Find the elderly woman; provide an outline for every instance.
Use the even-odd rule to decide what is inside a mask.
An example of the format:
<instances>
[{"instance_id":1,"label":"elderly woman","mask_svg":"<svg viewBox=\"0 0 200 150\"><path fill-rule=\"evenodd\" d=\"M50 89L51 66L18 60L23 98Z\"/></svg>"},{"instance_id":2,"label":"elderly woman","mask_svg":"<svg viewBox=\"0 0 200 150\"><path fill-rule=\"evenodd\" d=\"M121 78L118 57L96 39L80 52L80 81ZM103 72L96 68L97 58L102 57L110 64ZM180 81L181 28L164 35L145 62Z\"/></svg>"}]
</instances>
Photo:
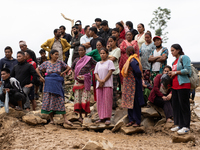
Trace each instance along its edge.
<instances>
[{"instance_id":1,"label":"elderly woman","mask_svg":"<svg viewBox=\"0 0 200 150\"><path fill-rule=\"evenodd\" d=\"M87 116L87 113L90 113L90 97L91 79L91 72L94 68L96 64L96 62L92 57L84 55L86 54L86 50L85 46L81 45L80 45L78 49L79 54L80 58L76 58L73 63L71 67L74 75L75 83L73 88L74 96L74 111L79 113L80 115L79 120L82 124L83 120L82 113L85 113L85 116Z\"/></svg>"},{"instance_id":2,"label":"elderly woman","mask_svg":"<svg viewBox=\"0 0 200 150\"><path fill-rule=\"evenodd\" d=\"M149 101L153 103L155 105L162 108L164 111L166 118L166 122L172 123L173 112L171 104L171 100L172 94L170 88L171 88L170 86L166 88L162 83L162 80L163 74L168 74L168 72L172 70L171 67L166 65L163 70L163 73L161 74L159 74L155 77L154 82L153 88L149 96ZM166 85L172 85L170 83ZM170 78L169 75L168 77Z\"/></svg>"},{"instance_id":3,"label":"elderly woman","mask_svg":"<svg viewBox=\"0 0 200 150\"><path fill-rule=\"evenodd\" d=\"M142 66L139 59L132 46L128 46L130 47L127 47L126 52L129 57L124 66L121 72L124 78L124 81L122 93L122 101L121 106L124 108L128 108L128 113L129 123L125 126L133 126L135 127L140 126L141 120L141 106L145 104L144 101L142 89Z\"/></svg>"},{"instance_id":4,"label":"elderly woman","mask_svg":"<svg viewBox=\"0 0 200 150\"><path fill-rule=\"evenodd\" d=\"M51 50L50 53L50 60L48 61L43 62L37 69L36 67L36 71L40 77L42 82L45 82L43 99L42 104L41 113L48 114L50 115L50 119L51 121L50 123L54 124L53 115L56 114L62 114L64 118L66 124L72 125L72 123L71 122L67 120L66 116L64 95L64 91L62 87L62 85L64 82L62 75L70 70L70 67L62 61L58 60L57 61L59 54L57 50ZM44 79L39 70L46 70L47 75L46 76ZM61 72L62 67L63 68L65 68L65 71Z\"/></svg>"},{"instance_id":5,"label":"elderly woman","mask_svg":"<svg viewBox=\"0 0 200 150\"><path fill-rule=\"evenodd\" d=\"M127 54L126 53L126 49L129 45L130 46L134 47L135 53L136 51L137 56L139 56L139 48L136 40L132 40L133 36L131 32L129 31L127 32L126 33L126 40L123 41L120 46L121 52L121 56L120 60L119 65L120 70L122 70L123 67L128 58ZM123 85L123 77L120 73L120 80Z\"/></svg>"},{"instance_id":6,"label":"elderly woman","mask_svg":"<svg viewBox=\"0 0 200 150\"><path fill-rule=\"evenodd\" d=\"M135 37L135 39L138 43L139 48L141 48L142 44L145 43L145 34L144 33L145 29L144 24L140 23L139 25L138 23L137 29L139 33L139 35L138 33Z\"/></svg>"},{"instance_id":7,"label":"elderly woman","mask_svg":"<svg viewBox=\"0 0 200 150\"><path fill-rule=\"evenodd\" d=\"M189 76L191 76L191 62L189 57L185 55L183 51L181 46L178 44L173 44L171 47L171 54L177 59L173 62L172 67L172 71L169 72L169 75L173 78L172 85L172 104L174 120L174 125L176 125L176 127L172 128L171 131L177 131L178 134L184 134L189 132L190 128L190 121L191 117L190 106L190 100L189 102L191 84L190 81Z\"/></svg>"}]
</instances>

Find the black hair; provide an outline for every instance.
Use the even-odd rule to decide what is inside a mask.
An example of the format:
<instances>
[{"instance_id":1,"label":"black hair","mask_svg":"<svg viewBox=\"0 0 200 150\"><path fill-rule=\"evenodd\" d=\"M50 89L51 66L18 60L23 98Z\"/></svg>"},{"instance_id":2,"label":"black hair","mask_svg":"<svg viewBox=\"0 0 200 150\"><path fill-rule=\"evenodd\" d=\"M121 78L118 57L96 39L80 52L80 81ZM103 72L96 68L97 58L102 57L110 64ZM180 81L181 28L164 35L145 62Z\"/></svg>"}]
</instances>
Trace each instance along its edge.
<instances>
[{"instance_id":1,"label":"black hair","mask_svg":"<svg viewBox=\"0 0 200 150\"><path fill-rule=\"evenodd\" d=\"M129 56L133 55L134 53L135 55L135 50L133 46L129 46L126 48L126 52L129 48L130 49L133 51L130 51Z\"/></svg>"},{"instance_id":2,"label":"black hair","mask_svg":"<svg viewBox=\"0 0 200 150\"><path fill-rule=\"evenodd\" d=\"M59 29L54 29L54 34L56 34Z\"/></svg>"},{"instance_id":3,"label":"black hair","mask_svg":"<svg viewBox=\"0 0 200 150\"><path fill-rule=\"evenodd\" d=\"M101 25L106 26L108 26L108 21L107 20L103 20L101 23Z\"/></svg>"},{"instance_id":4,"label":"black hair","mask_svg":"<svg viewBox=\"0 0 200 150\"><path fill-rule=\"evenodd\" d=\"M126 24L126 26L129 26L132 30L133 28L133 23L131 21L127 21Z\"/></svg>"},{"instance_id":5,"label":"black hair","mask_svg":"<svg viewBox=\"0 0 200 150\"><path fill-rule=\"evenodd\" d=\"M51 55L52 55L57 52L58 52L58 50L52 49L49 54L51 60Z\"/></svg>"},{"instance_id":6,"label":"black hair","mask_svg":"<svg viewBox=\"0 0 200 150\"><path fill-rule=\"evenodd\" d=\"M27 50L25 51L31 58L32 54L32 51L31 50Z\"/></svg>"},{"instance_id":7,"label":"black hair","mask_svg":"<svg viewBox=\"0 0 200 150\"><path fill-rule=\"evenodd\" d=\"M88 30L94 31L95 34L97 34L97 28L95 27L90 27L90 29Z\"/></svg>"},{"instance_id":8,"label":"black hair","mask_svg":"<svg viewBox=\"0 0 200 150\"><path fill-rule=\"evenodd\" d=\"M96 17L95 22L101 22L103 21L99 18L97 18Z\"/></svg>"},{"instance_id":9,"label":"black hair","mask_svg":"<svg viewBox=\"0 0 200 150\"><path fill-rule=\"evenodd\" d=\"M112 31L115 31L119 33L119 29L117 28L113 28Z\"/></svg>"},{"instance_id":10,"label":"black hair","mask_svg":"<svg viewBox=\"0 0 200 150\"><path fill-rule=\"evenodd\" d=\"M100 53L102 49L103 50L107 53L105 54L109 54L108 48L107 50L105 47L103 47L100 49Z\"/></svg>"},{"instance_id":11,"label":"black hair","mask_svg":"<svg viewBox=\"0 0 200 150\"><path fill-rule=\"evenodd\" d=\"M130 31L127 31L125 35L128 35L126 34L130 32L133 36L133 33Z\"/></svg>"},{"instance_id":12,"label":"black hair","mask_svg":"<svg viewBox=\"0 0 200 150\"><path fill-rule=\"evenodd\" d=\"M25 53L22 51L18 51L17 54L20 54L25 56Z\"/></svg>"},{"instance_id":13,"label":"black hair","mask_svg":"<svg viewBox=\"0 0 200 150\"><path fill-rule=\"evenodd\" d=\"M71 28L73 29L74 28L78 29L78 27L79 26L75 25Z\"/></svg>"},{"instance_id":14,"label":"black hair","mask_svg":"<svg viewBox=\"0 0 200 150\"><path fill-rule=\"evenodd\" d=\"M141 25L144 29L145 32L145 27L143 23L139 23L138 25Z\"/></svg>"},{"instance_id":15,"label":"black hair","mask_svg":"<svg viewBox=\"0 0 200 150\"><path fill-rule=\"evenodd\" d=\"M10 46L6 46L8 47L5 47L4 51L9 50L10 50L11 54L13 52L11 47Z\"/></svg>"},{"instance_id":16,"label":"black hair","mask_svg":"<svg viewBox=\"0 0 200 150\"><path fill-rule=\"evenodd\" d=\"M45 53L47 52L43 49L42 48L39 52L41 55L41 53Z\"/></svg>"},{"instance_id":17,"label":"black hair","mask_svg":"<svg viewBox=\"0 0 200 150\"><path fill-rule=\"evenodd\" d=\"M3 68L2 67L1 72L4 71L8 74L10 74L10 70L7 68Z\"/></svg>"},{"instance_id":18,"label":"black hair","mask_svg":"<svg viewBox=\"0 0 200 150\"><path fill-rule=\"evenodd\" d=\"M89 26L90 27L89 25L88 25L86 25L84 29L85 32Z\"/></svg>"},{"instance_id":19,"label":"black hair","mask_svg":"<svg viewBox=\"0 0 200 150\"><path fill-rule=\"evenodd\" d=\"M165 68L168 68L171 72L172 70L172 69L169 65L165 65L163 69L163 72Z\"/></svg>"},{"instance_id":20,"label":"black hair","mask_svg":"<svg viewBox=\"0 0 200 150\"><path fill-rule=\"evenodd\" d=\"M150 35L148 36L152 37L151 32L149 30L144 34L146 35Z\"/></svg>"},{"instance_id":21,"label":"black hair","mask_svg":"<svg viewBox=\"0 0 200 150\"><path fill-rule=\"evenodd\" d=\"M102 47L104 43L102 42L104 41L99 40L96 42L96 45L99 41L102 45Z\"/></svg>"},{"instance_id":22,"label":"black hair","mask_svg":"<svg viewBox=\"0 0 200 150\"><path fill-rule=\"evenodd\" d=\"M121 22L117 22L116 24L117 24L124 29L124 27Z\"/></svg>"},{"instance_id":23,"label":"black hair","mask_svg":"<svg viewBox=\"0 0 200 150\"><path fill-rule=\"evenodd\" d=\"M64 28L62 29L66 30L66 27L63 25L62 25L58 28Z\"/></svg>"},{"instance_id":24,"label":"black hair","mask_svg":"<svg viewBox=\"0 0 200 150\"><path fill-rule=\"evenodd\" d=\"M83 47L83 48L86 52L86 47L85 46L81 44L79 47Z\"/></svg>"},{"instance_id":25,"label":"black hair","mask_svg":"<svg viewBox=\"0 0 200 150\"><path fill-rule=\"evenodd\" d=\"M184 55L184 53L181 46L178 44L174 44L170 47L172 47L177 50L179 50L179 54L178 52L179 55Z\"/></svg>"},{"instance_id":26,"label":"black hair","mask_svg":"<svg viewBox=\"0 0 200 150\"><path fill-rule=\"evenodd\" d=\"M115 36L111 36L108 38L112 38L115 42L116 41L116 37Z\"/></svg>"}]
</instances>

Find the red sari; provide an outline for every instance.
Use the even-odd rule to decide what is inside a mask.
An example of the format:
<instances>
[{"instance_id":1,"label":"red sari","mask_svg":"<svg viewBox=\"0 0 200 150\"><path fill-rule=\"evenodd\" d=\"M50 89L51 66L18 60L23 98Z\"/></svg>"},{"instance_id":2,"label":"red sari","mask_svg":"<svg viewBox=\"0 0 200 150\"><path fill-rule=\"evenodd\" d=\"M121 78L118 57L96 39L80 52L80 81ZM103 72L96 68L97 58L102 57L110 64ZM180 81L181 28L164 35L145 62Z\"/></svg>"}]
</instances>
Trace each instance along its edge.
<instances>
[{"instance_id":1,"label":"red sari","mask_svg":"<svg viewBox=\"0 0 200 150\"><path fill-rule=\"evenodd\" d=\"M126 40L125 40L121 43L120 47L121 51L121 55L119 64L120 72L120 78L122 85L123 83L123 76L121 75L121 71L128 58L127 54L126 53L126 48L129 46L133 46L135 50L135 52L139 57L139 48L138 44L136 40L131 41L130 43Z\"/></svg>"}]
</instances>

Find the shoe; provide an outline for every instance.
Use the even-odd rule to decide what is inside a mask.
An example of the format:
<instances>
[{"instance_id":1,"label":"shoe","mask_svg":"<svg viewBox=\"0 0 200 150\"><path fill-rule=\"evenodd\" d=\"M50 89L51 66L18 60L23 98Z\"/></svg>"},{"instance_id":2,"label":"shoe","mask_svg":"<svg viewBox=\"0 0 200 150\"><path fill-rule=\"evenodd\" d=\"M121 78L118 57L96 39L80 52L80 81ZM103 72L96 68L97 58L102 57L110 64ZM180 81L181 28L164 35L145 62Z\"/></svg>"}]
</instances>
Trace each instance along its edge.
<instances>
[{"instance_id":1,"label":"shoe","mask_svg":"<svg viewBox=\"0 0 200 150\"><path fill-rule=\"evenodd\" d=\"M186 127L184 127L176 132L179 134L184 134L188 133L190 129Z\"/></svg>"},{"instance_id":2,"label":"shoe","mask_svg":"<svg viewBox=\"0 0 200 150\"><path fill-rule=\"evenodd\" d=\"M173 128L171 128L171 132L172 130L174 132L179 130L180 128L181 127L177 126Z\"/></svg>"}]
</instances>

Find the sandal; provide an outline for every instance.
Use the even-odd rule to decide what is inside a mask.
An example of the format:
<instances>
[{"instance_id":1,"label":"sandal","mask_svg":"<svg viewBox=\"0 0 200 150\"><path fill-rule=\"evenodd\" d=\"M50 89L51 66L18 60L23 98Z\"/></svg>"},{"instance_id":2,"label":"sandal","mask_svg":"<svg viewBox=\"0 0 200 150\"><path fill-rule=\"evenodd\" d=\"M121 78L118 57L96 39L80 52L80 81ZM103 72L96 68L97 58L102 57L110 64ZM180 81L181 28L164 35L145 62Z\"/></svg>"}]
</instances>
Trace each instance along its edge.
<instances>
[{"instance_id":1,"label":"sandal","mask_svg":"<svg viewBox=\"0 0 200 150\"><path fill-rule=\"evenodd\" d=\"M165 121L168 123L174 123L174 121L170 119L170 120Z\"/></svg>"},{"instance_id":2,"label":"sandal","mask_svg":"<svg viewBox=\"0 0 200 150\"><path fill-rule=\"evenodd\" d=\"M136 123L135 123L131 126L134 127L140 127L140 123L139 125Z\"/></svg>"},{"instance_id":3,"label":"sandal","mask_svg":"<svg viewBox=\"0 0 200 150\"><path fill-rule=\"evenodd\" d=\"M101 123L103 121L100 119L95 122L96 123Z\"/></svg>"},{"instance_id":4,"label":"sandal","mask_svg":"<svg viewBox=\"0 0 200 150\"><path fill-rule=\"evenodd\" d=\"M15 110L20 111L24 110L20 107L18 106L17 106L16 105Z\"/></svg>"},{"instance_id":5,"label":"sandal","mask_svg":"<svg viewBox=\"0 0 200 150\"><path fill-rule=\"evenodd\" d=\"M127 124L126 123L126 127L132 126L132 125L136 122L132 121Z\"/></svg>"},{"instance_id":6,"label":"sandal","mask_svg":"<svg viewBox=\"0 0 200 150\"><path fill-rule=\"evenodd\" d=\"M110 125L111 123L111 121L110 120L106 120L105 123L105 125Z\"/></svg>"}]
</instances>

